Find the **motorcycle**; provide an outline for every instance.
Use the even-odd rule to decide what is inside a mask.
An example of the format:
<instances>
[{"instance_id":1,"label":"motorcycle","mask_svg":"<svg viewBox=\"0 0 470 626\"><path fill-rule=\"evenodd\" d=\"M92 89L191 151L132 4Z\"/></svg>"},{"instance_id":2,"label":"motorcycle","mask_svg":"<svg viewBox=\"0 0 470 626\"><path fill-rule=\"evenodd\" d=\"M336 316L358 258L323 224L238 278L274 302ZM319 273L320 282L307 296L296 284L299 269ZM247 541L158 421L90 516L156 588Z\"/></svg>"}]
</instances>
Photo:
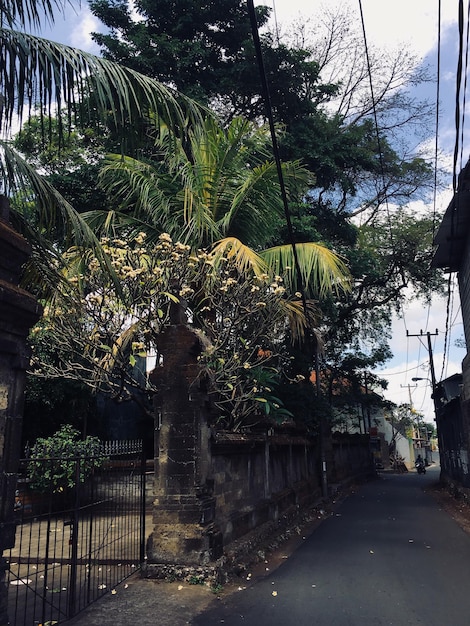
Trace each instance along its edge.
<instances>
[{"instance_id":1,"label":"motorcycle","mask_svg":"<svg viewBox=\"0 0 470 626\"><path fill-rule=\"evenodd\" d=\"M423 460L416 460L415 464L415 468L416 468L418 474L424 474L426 473L426 469L425 464Z\"/></svg>"}]
</instances>

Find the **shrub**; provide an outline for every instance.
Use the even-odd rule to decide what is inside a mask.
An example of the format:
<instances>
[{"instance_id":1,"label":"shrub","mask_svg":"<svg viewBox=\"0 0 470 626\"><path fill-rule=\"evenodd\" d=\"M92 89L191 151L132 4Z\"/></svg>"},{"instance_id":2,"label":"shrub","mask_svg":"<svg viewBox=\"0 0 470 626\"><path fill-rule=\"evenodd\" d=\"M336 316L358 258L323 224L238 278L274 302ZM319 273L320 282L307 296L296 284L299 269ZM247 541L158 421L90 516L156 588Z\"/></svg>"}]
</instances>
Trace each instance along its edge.
<instances>
[{"instance_id":1,"label":"shrub","mask_svg":"<svg viewBox=\"0 0 470 626\"><path fill-rule=\"evenodd\" d=\"M100 467L103 463L104 459L100 452L100 440L96 437L89 436L84 439L80 439L80 432L67 423L49 438L38 438L31 449L28 476L31 488L43 492L51 490L55 492L62 492L76 486L77 480L83 484L94 468Z\"/></svg>"}]
</instances>

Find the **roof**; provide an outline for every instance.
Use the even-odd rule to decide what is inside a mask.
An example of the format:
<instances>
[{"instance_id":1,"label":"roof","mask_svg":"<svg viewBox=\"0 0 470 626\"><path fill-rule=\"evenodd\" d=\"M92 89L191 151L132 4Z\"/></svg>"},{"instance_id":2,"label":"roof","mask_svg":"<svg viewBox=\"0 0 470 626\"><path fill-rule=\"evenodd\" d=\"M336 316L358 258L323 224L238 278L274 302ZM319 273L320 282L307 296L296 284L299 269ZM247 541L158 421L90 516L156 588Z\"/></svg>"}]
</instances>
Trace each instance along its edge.
<instances>
[{"instance_id":1,"label":"roof","mask_svg":"<svg viewBox=\"0 0 470 626\"><path fill-rule=\"evenodd\" d=\"M470 230L470 160L460 173L458 183L458 188L447 209L436 235L434 239L434 245L437 246L431 265L436 268L443 268L450 272L459 271L465 246Z\"/></svg>"}]
</instances>

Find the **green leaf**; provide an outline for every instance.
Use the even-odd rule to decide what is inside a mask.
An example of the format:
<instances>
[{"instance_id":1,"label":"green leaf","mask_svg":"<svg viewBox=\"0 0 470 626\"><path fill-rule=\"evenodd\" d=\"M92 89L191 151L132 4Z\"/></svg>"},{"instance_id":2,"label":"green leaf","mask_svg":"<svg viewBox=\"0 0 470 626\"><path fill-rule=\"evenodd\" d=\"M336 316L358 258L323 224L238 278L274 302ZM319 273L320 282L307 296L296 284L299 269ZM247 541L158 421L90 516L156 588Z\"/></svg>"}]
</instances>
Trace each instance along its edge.
<instances>
[{"instance_id":1,"label":"green leaf","mask_svg":"<svg viewBox=\"0 0 470 626\"><path fill-rule=\"evenodd\" d=\"M172 294L169 292L162 292L162 295L166 296L167 298L176 304L178 304L180 301L178 297L173 294Z\"/></svg>"}]
</instances>

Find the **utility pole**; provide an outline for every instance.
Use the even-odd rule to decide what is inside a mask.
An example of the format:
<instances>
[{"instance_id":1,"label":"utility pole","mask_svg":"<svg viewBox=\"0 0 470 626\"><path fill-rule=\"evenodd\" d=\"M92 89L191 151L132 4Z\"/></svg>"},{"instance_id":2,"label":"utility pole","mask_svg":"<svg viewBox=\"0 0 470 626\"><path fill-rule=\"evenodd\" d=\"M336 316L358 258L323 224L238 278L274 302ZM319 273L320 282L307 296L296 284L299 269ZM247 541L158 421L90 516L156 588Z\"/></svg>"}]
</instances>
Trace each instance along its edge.
<instances>
[{"instance_id":1,"label":"utility pole","mask_svg":"<svg viewBox=\"0 0 470 626\"><path fill-rule=\"evenodd\" d=\"M437 399L437 385L436 381L432 346L430 337L438 335L438 329L436 329L435 333L428 332L424 334L421 329L419 334L410 334L407 330L407 337L422 337L426 335L429 358L431 379L432 396L434 407L438 441L439 448L440 452L443 452L443 448L439 431L439 407ZM444 458L442 455L440 459Z\"/></svg>"},{"instance_id":2,"label":"utility pole","mask_svg":"<svg viewBox=\"0 0 470 626\"><path fill-rule=\"evenodd\" d=\"M429 356L431 379L433 397L436 389L436 382L434 364L433 358L433 354L431 342L431 336L438 336L438 329L436 329L435 333L429 333L431 332L424 333L421 329L419 334L410 334L407 329L407 337L420 337L427 336L428 352ZM434 401L435 411L436 409L436 404ZM437 411L436 413L436 419L437 417Z\"/></svg>"},{"instance_id":3,"label":"utility pole","mask_svg":"<svg viewBox=\"0 0 470 626\"><path fill-rule=\"evenodd\" d=\"M411 393L411 388L415 388L418 386L416 385L412 385L408 384L406 385L400 385L401 388L408 388L409 396L409 400L410 408L413 408L413 405Z\"/></svg>"},{"instance_id":4,"label":"utility pole","mask_svg":"<svg viewBox=\"0 0 470 626\"><path fill-rule=\"evenodd\" d=\"M400 385L400 387L404 388L408 388L409 399L410 411L411 416L413 416L414 412L414 410L411 392L411 387L416 388L418 384L412 385L409 384L405 385ZM413 439L415 439L414 436L415 432L417 432L417 439L419 440L420 436L419 431L419 427L416 427L416 425L414 422L413 417L411 417ZM416 448L416 443L414 443L412 447Z\"/></svg>"}]
</instances>

